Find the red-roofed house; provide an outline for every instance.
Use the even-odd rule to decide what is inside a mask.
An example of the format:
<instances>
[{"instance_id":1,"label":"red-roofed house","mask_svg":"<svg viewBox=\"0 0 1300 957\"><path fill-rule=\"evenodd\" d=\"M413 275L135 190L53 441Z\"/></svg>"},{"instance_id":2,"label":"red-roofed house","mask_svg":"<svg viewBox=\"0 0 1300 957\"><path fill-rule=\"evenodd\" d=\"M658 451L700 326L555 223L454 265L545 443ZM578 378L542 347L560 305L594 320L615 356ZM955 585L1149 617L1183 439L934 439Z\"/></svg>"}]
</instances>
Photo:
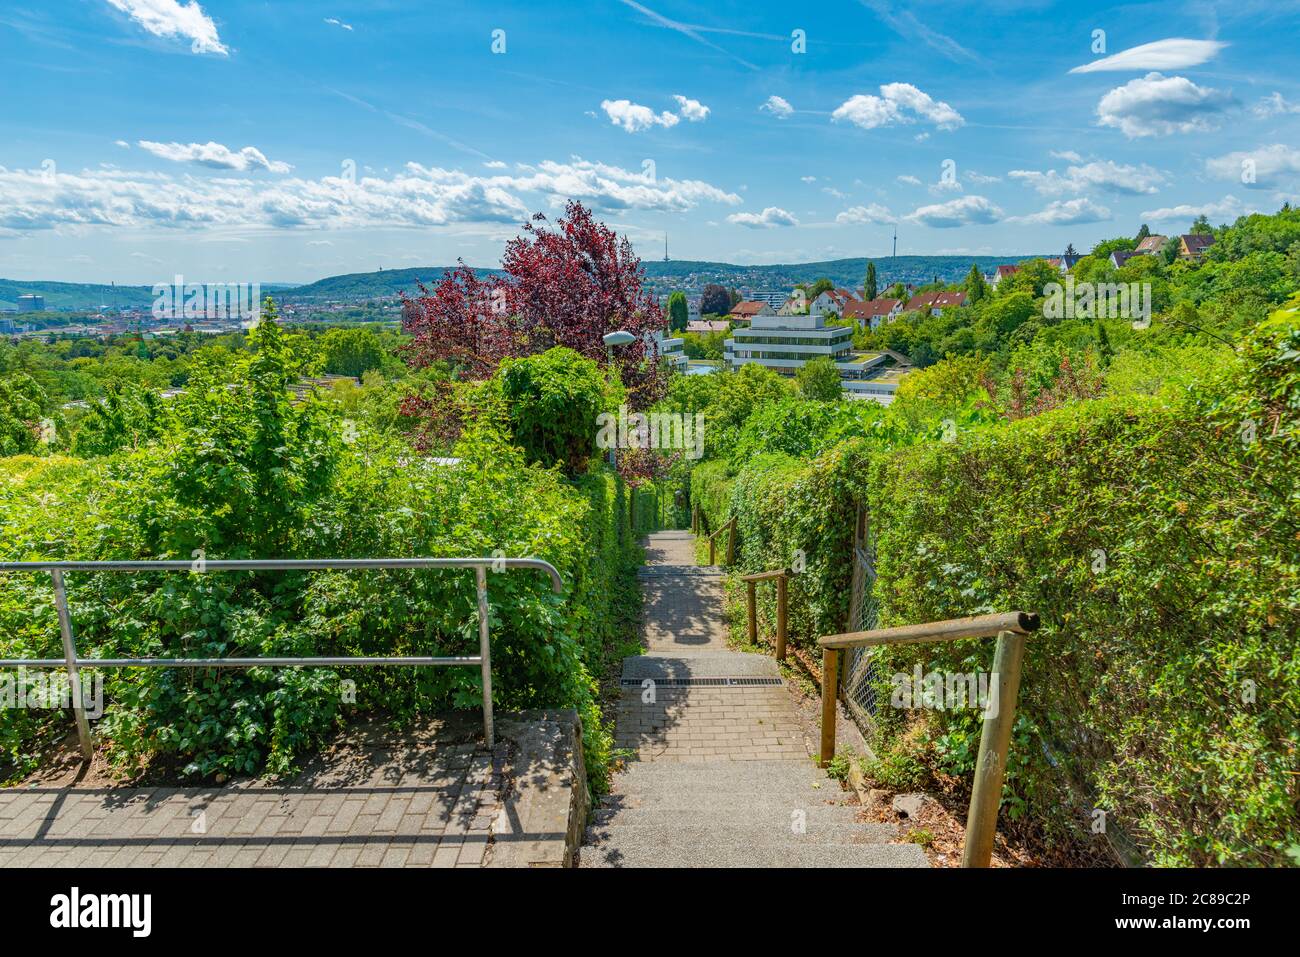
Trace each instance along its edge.
<instances>
[{"instance_id":1,"label":"red-roofed house","mask_svg":"<svg viewBox=\"0 0 1300 957\"><path fill-rule=\"evenodd\" d=\"M1167 236L1152 234L1146 237L1139 242L1136 247L1135 252L1141 254L1159 254L1163 249L1168 240Z\"/></svg>"},{"instance_id":2,"label":"red-roofed house","mask_svg":"<svg viewBox=\"0 0 1300 957\"><path fill-rule=\"evenodd\" d=\"M989 285L993 288L997 288L998 284L1004 279L1013 275L1018 271L1019 265L1001 265L997 266L995 272L989 281Z\"/></svg>"},{"instance_id":3,"label":"red-roofed house","mask_svg":"<svg viewBox=\"0 0 1300 957\"><path fill-rule=\"evenodd\" d=\"M919 294L911 298L905 306L906 312L928 310L933 316L939 316L943 308L964 306L966 299L966 294L963 290L957 292L934 292Z\"/></svg>"},{"instance_id":4,"label":"red-roofed house","mask_svg":"<svg viewBox=\"0 0 1300 957\"><path fill-rule=\"evenodd\" d=\"M903 301L899 299L878 298L867 302L853 301L847 305L842 318L853 321L857 328L868 328L874 330L887 321L891 321L903 312Z\"/></svg>"},{"instance_id":5,"label":"red-roofed house","mask_svg":"<svg viewBox=\"0 0 1300 957\"><path fill-rule=\"evenodd\" d=\"M742 301L732 308L730 315L732 321L749 322L756 316L775 316L775 312L767 302L758 300Z\"/></svg>"}]
</instances>

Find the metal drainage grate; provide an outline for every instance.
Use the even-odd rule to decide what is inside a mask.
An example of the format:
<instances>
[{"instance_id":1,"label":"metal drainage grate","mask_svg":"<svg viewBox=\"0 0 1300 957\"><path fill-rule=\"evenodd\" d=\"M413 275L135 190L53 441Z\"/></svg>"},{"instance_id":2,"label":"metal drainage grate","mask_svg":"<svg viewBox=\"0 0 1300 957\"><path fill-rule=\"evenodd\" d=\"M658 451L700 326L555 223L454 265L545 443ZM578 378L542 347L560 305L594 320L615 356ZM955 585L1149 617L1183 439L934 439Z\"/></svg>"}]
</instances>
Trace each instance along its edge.
<instances>
[{"instance_id":1,"label":"metal drainage grate","mask_svg":"<svg viewBox=\"0 0 1300 957\"><path fill-rule=\"evenodd\" d=\"M727 686L745 687L750 686L779 686L784 683L780 677L690 677L686 678L648 677L642 678L622 678L619 683L625 687L642 687L645 681L651 681L658 687Z\"/></svg>"}]
</instances>

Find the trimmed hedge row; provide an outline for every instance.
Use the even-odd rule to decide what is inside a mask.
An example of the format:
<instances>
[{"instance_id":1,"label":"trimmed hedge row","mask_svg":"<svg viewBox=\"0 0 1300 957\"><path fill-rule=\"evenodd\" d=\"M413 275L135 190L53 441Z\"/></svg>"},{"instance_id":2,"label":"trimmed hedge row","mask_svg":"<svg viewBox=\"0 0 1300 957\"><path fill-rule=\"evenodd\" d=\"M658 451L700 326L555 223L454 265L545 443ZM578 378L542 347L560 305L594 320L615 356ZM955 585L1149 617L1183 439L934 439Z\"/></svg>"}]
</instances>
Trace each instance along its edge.
<instances>
[{"instance_id":1,"label":"trimmed hedge row","mask_svg":"<svg viewBox=\"0 0 1300 957\"><path fill-rule=\"evenodd\" d=\"M1051 841L1086 842L1097 810L1154 865L1293 864L1300 853L1298 761L1300 736L1300 326L1289 317L1261 328L1230 377L1175 400L1095 400L1029 419L963 432L954 443L928 442L893 451L855 439L811 461L759 456L732 478L713 465L696 469L691 490L714 526L734 511L742 538L737 562L745 572L788 564L794 547L807 550L808 570L792 584L791 635L799 642L842 628L847 610L852 528L856 505L867 504L875 537L881 625L905 624L1016 608L1039 611L1045 627L1030 641L1002 820ZM969 783L980 726L976 710L903 712L882 709L879 748L886 764L903 754ZM987 672L992 642L900 647L881 652L882 675L925 671Z\"/></svg>"}]
</instances>

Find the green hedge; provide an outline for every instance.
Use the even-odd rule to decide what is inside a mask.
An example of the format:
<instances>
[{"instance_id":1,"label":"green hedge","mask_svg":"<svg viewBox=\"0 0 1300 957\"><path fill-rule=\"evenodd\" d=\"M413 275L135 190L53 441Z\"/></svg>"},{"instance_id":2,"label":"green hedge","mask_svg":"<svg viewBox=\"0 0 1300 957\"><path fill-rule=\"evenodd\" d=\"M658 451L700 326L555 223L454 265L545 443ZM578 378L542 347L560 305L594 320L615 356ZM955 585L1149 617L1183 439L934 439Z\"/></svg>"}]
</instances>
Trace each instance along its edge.
<instances>
[{"instance_id":1,"label":"green hedge","mask_svg":"<svg viewBox=\"0 0 1300 957\"><path fill-rule=\"evenodd\" d=\"M306 518L282 557L504 554L541 556L556 565L566 581L565 597L553 596L545 575L516 571L490 575L495 704L499 708L571 706L583 714L587 766L597 789L603 788L613 740L600 713L595 676L618 635L617 604L631 582L634 548L626 530L625 487L605 470L569 482L555 471L527 467L511 447L488 442L461 450L466 460L458 467L436 467L372 436L344 448L322 495L304 506ZM72 608L82 655L246 655L475 654L477 622L472 572L401 572L377 573L145 575L70 575ZM124 671L107 674L107 712L99 727L116 761L125 767L159 757L196 776L287 771L356 713L385 712L402 721L439 709L480 707L478 670L458 669L254 669L247 672ZM177 496L168 447L88 461L60 457L0 459L0 555L4 560L138 558L190 558L211 526ZM0 657L59 656L59 639L48 579L43 576L0 576ZM19 776L38 763L41 745L69 728L65 714L5 708L0 715L0 776ZM356 681L355 704L340 695L343 679ZM230 554L209 546L209 560Z\"/></svg>"},{"instance_id":2,"label":"green hedge","mask_svg":"<svg viewBox=\"0 0 1300 957\"><path fill-rule=\"evenodd\" d=\"M922 445L873 462L867 493L877 530L878 590L885 625L1012 609L1038 611L1044 628L1030 640L1022 686L1016 755L1006 794L1010 810L1051 834L1084 833L1091 801L1157 865L1284 864L1299 842L1296 757L1300 744L1300 467L1297 437L1299 333L1275 329L1263 333L1235 378L1173 404L1097 401L964 436L956 443ZM885 654L886 672L988 670L991 642L900 648ZM968 779L973 767L973 714L937 712L931 737L937 762ZM1070 779L1086 797L1082 808L1066 794Z\"/></svg>"},{"instance_id":3,"label":"green hedge","mask_svg":"<svg viewBox=\"0 0 1300 957\"><path fill-rule=\"evenodd\" d=\"M732 474L718 461L704 463L692 475L692 496L715 528L735 513L740 535L738 570L749 572L788 565L796 548L805 550L808 569L791 584L791 635L801 643L843 628L847 614L853 521L858 504L867 505L875 543L882 626L1012 609L1037 610L1045 626L1030 642L1003 808L1003 824L1064 845L1087 842L1099 807L1117 839L1130 838L1144 858L1157 865L1284 864L1300 855L1297 764L1300 742L1300 330L1293 311L1279 316L1243 345L1239 367L1211 386L1170 399L1115 398L1088 402L1020 421L961 430L956 442L925 442L890 451L885 442L856 438L812 460L760 454ZM980 728L975 710L907 712L884 708L878 732L881 776L928 774L968 787ZM897 648L880 654L883 700L889 701L888 676L921 664L926 671L986 672L993 658L991 641Z\"/></svg>"}]
</instances>

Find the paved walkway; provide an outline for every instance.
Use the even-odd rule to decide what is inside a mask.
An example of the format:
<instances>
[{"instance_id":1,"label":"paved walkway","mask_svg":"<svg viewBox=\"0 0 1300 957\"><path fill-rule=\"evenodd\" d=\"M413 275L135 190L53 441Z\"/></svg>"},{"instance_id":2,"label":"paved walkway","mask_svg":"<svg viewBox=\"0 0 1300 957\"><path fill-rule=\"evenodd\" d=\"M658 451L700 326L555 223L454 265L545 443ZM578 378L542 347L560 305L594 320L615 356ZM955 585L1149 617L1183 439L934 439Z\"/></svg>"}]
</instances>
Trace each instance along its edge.
<instances>
[{"instance_id":1,"label":"paved walkway","mask_svg":"<svg viewBox=\"0 0 1300 957\"><path fill-rule=\"evenodd\" d=\"M155 867L290 866L477 867L484 863L491 826L500 809L493 755L475 751L476 720L453 717L395 741L387 728L361 728L314 761L307 771L285 787L253 782L219 788L107 788L45 787L0 789L0 867Z\"/></svg>"},{"instance_id":2,"label":"paved walkway","mask_svg":"<svg viewBox=\"0 0 1300 957\"><path fill-rule=\"evenodd\" d=\"M766 656L728 651L725 600L720 569L695 566L693 536L681 531L654 533L647 541L647 564L640 574L645 598L642 638L646 653L623 660L615 742L635 755L594 814L581 855L581 866L617 867L638 866L926 866L925 854L916 845L887 843L898 833L893 826L863 822L851 799L812 762L792 694L786 689L775 661Z\"/></svg>"}]
</instances>

